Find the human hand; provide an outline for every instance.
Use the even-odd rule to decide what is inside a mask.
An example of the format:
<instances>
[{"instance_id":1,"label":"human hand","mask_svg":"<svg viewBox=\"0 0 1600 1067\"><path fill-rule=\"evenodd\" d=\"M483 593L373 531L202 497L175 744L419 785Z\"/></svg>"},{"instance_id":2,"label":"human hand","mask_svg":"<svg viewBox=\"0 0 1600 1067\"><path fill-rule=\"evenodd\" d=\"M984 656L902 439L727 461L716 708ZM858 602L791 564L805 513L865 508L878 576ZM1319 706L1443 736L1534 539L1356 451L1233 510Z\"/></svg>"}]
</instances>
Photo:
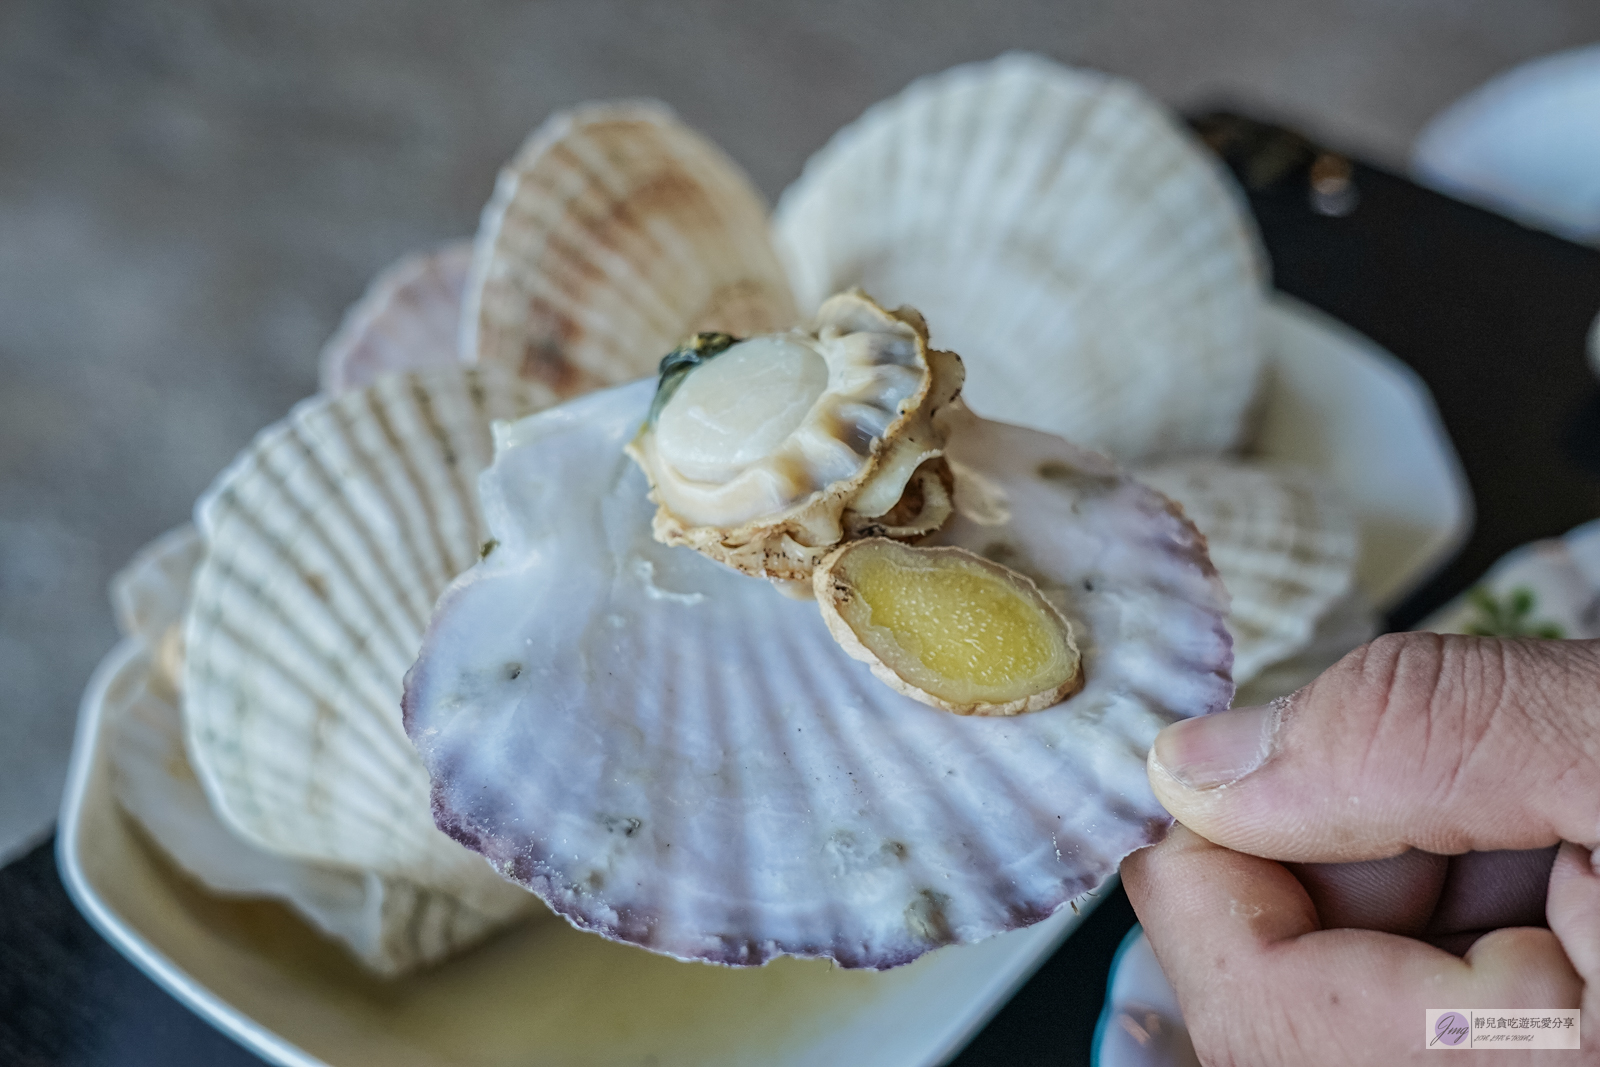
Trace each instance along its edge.
<instances>
[{"instance_id":1,"label":"human hand","mask_svg":"<svg viewBox=\"0 0 1600 1067\"><path fill-rule=\"evenodd\" d=\"M1538 641L1456 637L1417 633L1386 636L1352 653L1300 693L1267 707L1235 710L1175 724L1160 734L1150 756L1149 776L1159 798L1181 823L1163 843L1130 856L1122 866L1125 887L1178 998L1197 1050L1208 1065L1402 1063L1421 1057L1425 1007L1583 1008L1588 1027L1600 1026L1600 872L1591 853L1600 840L1600 641ZM1600 1042L1586 1035L1582 1056L1594 1056ZM1525 1051L1505 1054L1523 1064Z\"/></svg>"}]
</instances>

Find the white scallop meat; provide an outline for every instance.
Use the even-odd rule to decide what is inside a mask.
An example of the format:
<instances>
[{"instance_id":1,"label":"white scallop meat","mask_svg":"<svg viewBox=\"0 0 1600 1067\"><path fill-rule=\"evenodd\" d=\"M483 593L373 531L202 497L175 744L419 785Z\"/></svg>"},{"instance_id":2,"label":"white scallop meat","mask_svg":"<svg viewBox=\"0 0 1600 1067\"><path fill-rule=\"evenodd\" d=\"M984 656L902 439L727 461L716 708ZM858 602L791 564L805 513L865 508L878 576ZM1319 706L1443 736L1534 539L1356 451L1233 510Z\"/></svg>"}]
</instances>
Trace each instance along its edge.
<instances>
[{"instance_id":1,"label":"white scallop meat","mask_svg":"<svg viewBox=\"0 0 1600 1067\"><path fill-rule=\"evenodd\" d=\"M941 526L950 514L943 414L959 393L963 372L958 355L928 348L926 322L911 308L887 311L858 291L837 294L826 301L808 328L738 340L725 334L702 334L664 359L657 393L644 424L626 450L646 474L658 509L651 529L664 544L684 544L752 575L788 583L808 583L816 562L842 540L872 531L906 539L920 538Z\"/></svg>"}]
</instances>

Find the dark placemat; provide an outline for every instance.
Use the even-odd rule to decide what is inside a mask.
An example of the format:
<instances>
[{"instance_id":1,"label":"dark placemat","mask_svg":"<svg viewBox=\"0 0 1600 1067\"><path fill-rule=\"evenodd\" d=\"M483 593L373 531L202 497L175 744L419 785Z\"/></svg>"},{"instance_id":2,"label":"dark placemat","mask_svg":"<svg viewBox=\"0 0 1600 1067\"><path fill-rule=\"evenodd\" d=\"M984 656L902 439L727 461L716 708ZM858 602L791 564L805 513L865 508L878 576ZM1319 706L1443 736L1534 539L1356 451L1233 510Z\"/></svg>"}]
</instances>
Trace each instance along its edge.
<instances>
[{"instance_id":1,"label":"dark placemat","mask_svg":"<svg viewBox=\"0 0 1600 1067\"><path fill-rule=\"evenodd\" d=\"M1213 114L1196 122L1246 184L1280 288L1347 323L1409 363L1430 387L1461 457L1477 504L1477 527L1464 550L1390 615L1390 628L1406 628L1476 579L1502 553L1529 540L1556 535L1600 514L1600 389L1584 363L1584 336L1600 304L1600 254L1424 190L1399 177L1345 160L1283 130L1230 115ZM132 967L90 929L64 895L48 843L0 871L0 1065L141 1065L226 1067L262 1062L204 1024ZM1111 957L1135 917L1119 887L953 1062L961 1067L1031 1064L1086 1065Z\"/></svg>"},{"instance_id":2,"label":"dark placemat","mask_svg":"<svg viewBox=\"0 0 1600 1067\"><path fill-rule=\"evenodd\" d=\"M1419 187L1406 179L1345 159L1280 128L1224 112L1195 119L1196 128L1223 155L1246 188L1263 236L1277 288L1316 306L1374 340L1412 367L1429 387L1460 457L1475 500L1477 519L1471 539L1458 555L1389 615L1389 629L1407 629L1476 580L1505 551L1600 516L1600 385L1585 360L1586 334L1600 306L1600 253ZM1320 196L1311 186L1314 175L1325 190Z\"/></svg>"},{"instance_id":3,"label":"dark placemat","mask_svg":"<svg viewBox=\"0 0 1600 1067\"><path fill-rule=\"evenodd\" d=\"M262 1061L196 1016L131 965L83 919L67 895L57 874L53 837L0 871L0 1066L17 1067L259 1067Z\"/></svg>"}]
</instances>

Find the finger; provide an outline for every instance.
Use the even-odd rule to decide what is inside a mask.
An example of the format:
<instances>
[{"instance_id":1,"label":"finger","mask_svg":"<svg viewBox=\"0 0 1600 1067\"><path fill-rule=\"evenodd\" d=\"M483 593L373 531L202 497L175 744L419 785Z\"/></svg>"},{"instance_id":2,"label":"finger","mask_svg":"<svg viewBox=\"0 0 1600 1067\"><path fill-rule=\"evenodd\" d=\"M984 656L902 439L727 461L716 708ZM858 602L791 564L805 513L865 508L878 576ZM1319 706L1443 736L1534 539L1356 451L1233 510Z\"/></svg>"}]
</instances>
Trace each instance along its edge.
<instances>
[{"instance_id":1,"label":"finger","mask_svg":"<svg viewBox=\"0 0 1600 1067\"><path fill-rule=\"evenodd\" d=\"M1562 843L1550 874L1547 904L1547 918L1552 932L1560 941L1574 969L1586 984L1582 1005L1584 1016L1592 1020L1600 1018L1600 871L1590 850L1570 843ZM1587 1047L1593 1047L1594 1039L1590 1038Z\"/></svg>"},{"instance_id":2,"label":"finger","mask_svg":"<svg viewBox=\"0 0 1600 1067\"><path fill-rule=\"evenodd\" d=\"M1550 874L1546 913L1551 930L1560 940L1577 973L1587 982L1592 998L1600 994L1600 874L1590 850L1565 842L1560 848ZM1600 1004L1585 1004L1586 1008L1600 1009Z\"/></svg>"},{"instance_id":3,"label":"finger","mask_svg":"<svg viewBox=\"0 0 1600 1067\"><path fill-rule=\"evenodd\" d=\"M1410 850L1389 858L1342 864L1288 864L1312 901L1323 928L1370 929L1416 937L1426 930L1445 882L1449 858L1416 850Z\"/></svg>"},{"instance_id":4,"label":"finger","mask_svg":"<svg viewBox=\"0 0 1600 1067\"><path fill-rule=\"evenodd\" d=\"M1306 862L1347 862L1393 856L1411 847L1437 853L1551 847L1563 838L1592 846L1600 818L1600 732L1587 728L1600 714L1600 641L1503 640L1416 633L1389 635L1355 651L1295 696L1263 708L1239 709L1173 724L1159 734L1150 756L1150 781L1163 803L1181 822L1214 841L1259 856Z\"/></svg>"},{"instance_id":5,"label":"finger","mask_svg":"<svg viewBox=\"0 0 1600 1067\"><path fill-rule=\"evenodd\" d=\"M1320 929L1306 891L1280 864L1228 851L1178 826L1164 843L1130 856L1123 866L1123 881L1153 948L1177 994L1203 1062L1327 1064L1395 1063L1416 1048L1426 1007L1574 1007L1583 988L1551 930L1505 929L1480 939L1463 960L1411 939L1380 932Z\"/></svg>"}]
</instances>

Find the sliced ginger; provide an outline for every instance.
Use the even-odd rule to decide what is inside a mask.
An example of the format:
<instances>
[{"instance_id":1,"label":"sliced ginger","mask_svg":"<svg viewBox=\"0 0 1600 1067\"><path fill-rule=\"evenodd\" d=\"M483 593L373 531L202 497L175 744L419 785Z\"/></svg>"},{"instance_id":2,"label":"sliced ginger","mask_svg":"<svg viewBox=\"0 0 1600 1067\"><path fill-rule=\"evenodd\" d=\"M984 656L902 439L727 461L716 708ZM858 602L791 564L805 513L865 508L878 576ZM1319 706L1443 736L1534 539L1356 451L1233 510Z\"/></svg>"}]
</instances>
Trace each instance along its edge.
<instances>
[{"instance_id":1,"label":"sliced ginger","mask_svg":"<svg viewBox=\"0 0 1600 1067\"><path fill-rule=\"evenodd\" d=\"M814 572L813 587L828 629L848 654L869 664L874 674L893 688L920 701L961 714L1012 715L1051 706L1082 687L1080 658L1069 624L1026 577L960 548L914 548L882 537L851 542L830 554Z\"/></svg>"}]
</instances>

